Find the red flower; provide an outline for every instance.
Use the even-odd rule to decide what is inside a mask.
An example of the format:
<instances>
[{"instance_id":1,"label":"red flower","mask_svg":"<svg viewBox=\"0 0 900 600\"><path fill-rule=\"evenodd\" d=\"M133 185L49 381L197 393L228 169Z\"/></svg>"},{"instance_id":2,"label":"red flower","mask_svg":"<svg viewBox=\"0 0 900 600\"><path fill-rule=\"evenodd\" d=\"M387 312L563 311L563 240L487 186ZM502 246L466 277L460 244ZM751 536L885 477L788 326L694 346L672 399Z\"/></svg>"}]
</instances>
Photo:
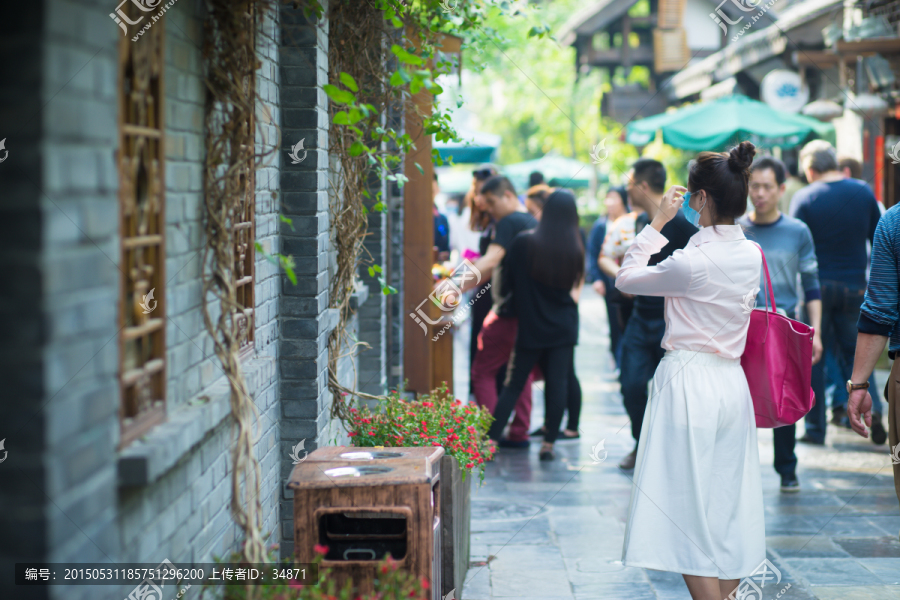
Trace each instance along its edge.
<instances>
[{"instance_id":1,"label":"red flower","mask_svg":"<svg viewBox=\"0 0 900 600\"><path fill-rule=\"evenodd\" d=\"M296 580L292 579L289 583L289 588L293 589L302 590L303 586L298 582Z\"/></svg>"},{"instance_id":2,"label":"red flower","mask_svg":"<svg viewBox=\"0 0 900 600\"><path fill-rule=\"evenodd\" d=\"M356 432L349 432L348 435L349 437L353 437L358 435L358 433Z\"/></svg>"},{"instance_id":3,"label":"red flower","mask_svg":"<svg viewBox=\"0 0 900 600\"><path fill-rule=\"evenodd\" d=\"M426 590L430 589L430 585L428 581L423 577L420 581L421 585L424 590Z\"/></svg>"},{"instance_id":4,"label":"red flower","mask_svg":"<svg viewBox=\"0 0 900 600\"><path fill-rule=\"evenodd\" d=\"M468 463L467 465L466 463L466 468L470 469L475 467L474 463Z\"/></svg>"}]
</instances>

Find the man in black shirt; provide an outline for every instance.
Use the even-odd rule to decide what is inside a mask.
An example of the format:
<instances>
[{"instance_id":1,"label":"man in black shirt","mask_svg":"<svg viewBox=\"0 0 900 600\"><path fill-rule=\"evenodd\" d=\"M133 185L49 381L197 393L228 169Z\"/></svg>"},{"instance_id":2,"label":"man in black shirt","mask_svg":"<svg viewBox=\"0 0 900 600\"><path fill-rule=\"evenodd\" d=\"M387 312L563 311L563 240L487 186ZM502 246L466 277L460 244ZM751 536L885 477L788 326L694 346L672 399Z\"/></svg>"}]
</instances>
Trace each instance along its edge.
<instances>
[{"instance_id":1,"label":"man in black shirt","mask_svg":"<svg viewBox=\"0 0 900 600\"><path fill-rule=\"evenodd\" d=\"M486 407L493 413L498 399L496 383L497 373L501 367L507 364L515 343L518 322L511 309L508 287L502 284L503 272L509 268L507 252L516 236L521 232L536 227L537 222L520 204L512 185L506 177L494 176L484 182L480 192L495 222L495 236L484 256L475 261L474 268L480 276L477 281L473 278L466 280L460 287L464 292L489 277L491 281L492 309L485 319L479 336L478 347L472 367L472 387L477 403ZM501 446L514 447L529 447L528 436L530 423L532 375L528 380L516 404L516 415L510 427L509 440L501 440Z\"/></svg>"},{"instance_id":2,"label":"man in black shirt","mask_svg":"<svg viewBox=\"0 0 900 600\"><path fill-rule=\"evenodd\" d=\"M647 388L665 352L661 345L665 330L664 297L636 296L634 300L633 311L625 330L622 343L623 350L620 368L620 380L624 406L630 418L636 448L619 463L620 468L627 470L634 469L638 442L648 399ZM626 185L630 201L634 207L646 211L636 219L635 236L648 225L656 214L665 191L666 175L664 166L656 160L644 158L636 161L626 176ZM663 261L679 249L683 249L692 235L699 230L689 223L680 212L660 232L670 241L659 253L652 255L647 265L652 266Z\"/></svg>"}]
</instances>

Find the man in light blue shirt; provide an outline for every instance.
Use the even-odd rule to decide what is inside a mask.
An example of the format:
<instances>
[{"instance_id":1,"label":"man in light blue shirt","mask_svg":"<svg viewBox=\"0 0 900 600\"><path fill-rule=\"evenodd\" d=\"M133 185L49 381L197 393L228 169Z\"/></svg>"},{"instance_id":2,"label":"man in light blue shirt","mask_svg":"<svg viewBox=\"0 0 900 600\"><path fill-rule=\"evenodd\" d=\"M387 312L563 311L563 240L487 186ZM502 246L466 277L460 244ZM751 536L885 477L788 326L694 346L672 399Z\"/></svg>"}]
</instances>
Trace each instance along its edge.
<instances>
[{"instance_id":1,"label":"man in light blue shirt","mask_svg":"<svg viewBox=\"0 0 900 600\"><path fill-rule=\"evenodd\" d=\"M764 156L753 163L749 183L750 197L754 210L739 220L748 239L759 244L765 253L777 308L791 319L796 318L799 306L798 279L802 288L810 324L815 330L813 344L813 365L818 362L822 353L820 326L821 312L821 297L818 279L818 268L813 241L809 228L802 222L781 213L778 203L785 189L786 168L779 160ZM797 459L794 451L796 431L795 424L774 429L775 470L781 475L781 492L799 492L799 483L796 476ZM806 424L807 434L804 438L812 437L814 443L824 441L825 423L824 398L824 378L819 377L819 382L813 381L813 388L816 394L816 406L807 417ZM763 286L757 297L757 307L764 307L766 290ZM761 282L765 287L765 276L763 272Z\"/></svg>"}]
</instances>

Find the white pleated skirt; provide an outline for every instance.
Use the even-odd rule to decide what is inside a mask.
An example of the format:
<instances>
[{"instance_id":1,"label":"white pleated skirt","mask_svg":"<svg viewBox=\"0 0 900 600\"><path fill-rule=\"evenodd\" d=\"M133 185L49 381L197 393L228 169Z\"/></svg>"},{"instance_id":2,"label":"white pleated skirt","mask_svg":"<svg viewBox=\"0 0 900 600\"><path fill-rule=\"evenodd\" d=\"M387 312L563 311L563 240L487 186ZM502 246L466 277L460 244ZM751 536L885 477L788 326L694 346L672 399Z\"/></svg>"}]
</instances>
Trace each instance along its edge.
<instances>
[{"instance_id":1,"label":"white pleated skirt","mask_svg":"<svg viewBox=\"0 0 900 600\"><path fill-rule=\"evenodd\" d=\"M739 359L729 359L710 353L671 349L665 355L655 373L640 436L623 550L623 564L630 566L724 579L739 579L750 575L766 558L764 512L754 411L748 385Z\"/></svg>"}]
</instances>

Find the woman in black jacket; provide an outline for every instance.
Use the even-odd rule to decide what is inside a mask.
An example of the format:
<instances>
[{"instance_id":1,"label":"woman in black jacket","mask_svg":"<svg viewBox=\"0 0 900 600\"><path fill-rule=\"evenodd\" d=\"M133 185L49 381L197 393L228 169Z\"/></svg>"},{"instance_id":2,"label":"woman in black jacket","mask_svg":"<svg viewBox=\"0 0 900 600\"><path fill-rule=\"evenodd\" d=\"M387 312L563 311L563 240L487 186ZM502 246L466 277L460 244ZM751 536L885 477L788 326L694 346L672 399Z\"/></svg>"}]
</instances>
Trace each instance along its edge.
<instances>
[{"instance_id":1,"label":"woman in black jacket","mask_svg":"<svg viewBox=\"0 0 900 600\"><path fill-rule=\"evenodd\" d=\"M577 299L584 280L584 248L578 228L578 218L574 195L568 189L558 189L547 198L538 227L533 231L519 234L508 251L503 283L512 292L513 304L518 320L518 333L512 361L512 372L507 375L507 383L499 398L489 436L493 440L499 440L530 372L536 363L540 366L545 378L545 400L546 408L544 440L540 453L541 460L554 460L553 448L567 402L568 388L574 376L574 348L577 343L579 321Z\"/></svg>"}]
</instances>

